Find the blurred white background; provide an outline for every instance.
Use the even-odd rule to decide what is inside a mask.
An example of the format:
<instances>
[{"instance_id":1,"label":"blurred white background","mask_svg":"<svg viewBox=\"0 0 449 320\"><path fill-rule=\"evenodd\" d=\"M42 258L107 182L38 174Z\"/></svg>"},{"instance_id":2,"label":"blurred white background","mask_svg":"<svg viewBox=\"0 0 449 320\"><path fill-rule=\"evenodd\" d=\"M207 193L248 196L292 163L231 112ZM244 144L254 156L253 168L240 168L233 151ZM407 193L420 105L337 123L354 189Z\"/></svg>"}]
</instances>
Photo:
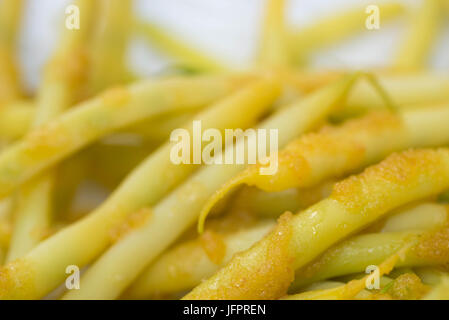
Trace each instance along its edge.
<instances>
[{"instance_id":1,"label":"blurred white background","mask_svg":"<svg viewBox=\"0 0 449 320\"><path fill-rule=\"evenodd\" d=\"M265 0L135 0L135 11L139 17L157 23L207 52L233 65L242 66L250 62L258 43ZM28 0L24 26L20 42L20 58L27 87L32 90L39 84L42 67L51 52L60 31L61 22L65 17L64 9L72 0ZM407 21L403 19L390 24L381 24L380 30L367 31L352 39L317 53L312 64L318 67L341 67L357 69L368 67L380 67L388 64L407 25ZM380 3L382 0L289 0L288 11L289 23L293 26L300 27L308 24L317 19L346 8ZM150 75L164 69L170 62L139 40L134 40L129 53L129 63L139 74ZM432 68L442 72L449 72L449 23L446 22L432 57ZM416 6L422 0L403 0L407 5Z\"/></svg>"}]
</instances>

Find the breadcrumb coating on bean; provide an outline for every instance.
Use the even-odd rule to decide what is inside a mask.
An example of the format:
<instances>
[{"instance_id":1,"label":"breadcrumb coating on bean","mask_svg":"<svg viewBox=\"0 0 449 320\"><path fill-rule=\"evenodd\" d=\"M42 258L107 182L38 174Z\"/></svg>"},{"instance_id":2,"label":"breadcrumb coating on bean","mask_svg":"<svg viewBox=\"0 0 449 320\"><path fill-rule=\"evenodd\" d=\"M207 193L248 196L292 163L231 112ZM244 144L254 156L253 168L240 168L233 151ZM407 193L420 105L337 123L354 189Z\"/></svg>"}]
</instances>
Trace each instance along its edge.
<instances>
[{"instance_id":1,"label":"breadcrumb coating on bean","mask_svg":"<svg viewBox=\"0 0 449 320\"><path fill-rule=\"evenodd\" d=\"M394 299L403 300L414 300L421 299L429 290L428 286L424 285L421 280L416 274L410 273L405 273L396 278L393 282L392 287L387 291Z\"/></svg>"},{"instance_id":2,"label":"breadcrumb coating on bean","mask_svg":"<svg viewBox=\"0 0 449 320\"><path fill-rule=\"evenodd\" d=\"M33 285L34 272L31 266L31 263L27 262L23 259L18 259L0 268L0 299L28 299L35 296L35 289ZM13 293L21 293L16 297Z\"/></svg>"},{"instance_id":3,"label":"breadcrumb coating on bean","mask_svg":"<svg viewBox=\"0 0 449 320\"><path fill-rule=\"evenodd\" d=\"M217 265L221 264L225 256L226 252L226 245L222 236L212 231L208 230L200 236L199 240L202 248L212 262Z\"/></svg>"},{"instance_id":4,"label":"breadcrumb coating on bean","mask_svg":"<svg viewBox=\"0 0 449 320\"><path fill-rule=\"evenodd\" d=\"M148 208L144 208L134 213L129 215L125 221L114 227L110 231L110 237L113 244L117 242L124 237L129 233L145 224L147 220L152 216L152 210Z\"/></svg>"},{"instance_id":5,"label":"breadcrumb coating on bean","mask_svg":"<svg viewBox=\"0 0 449 320\"><path fill-rule=\"evenodd\" d=\"M213 231L221 234L232 233L243 230L249 228L253 226L259 222L260 217L254 212L245 208L240 207L239 199L240 195L238 195L236 199L229 208L226 208L226 215L224 216L213 217L205 222L205 230ZM195 236L197 233L195 229ZM244 202L244 199L240 200Z\"/></svg>"},{"instance_id":6,"label":"breadcrumb coating on bean","mask_svg":"<svg viewBox=\"0 0 449 320\"><path fill-rule=\"evenodd\" d=\"M276 174L268 176L263 176L259 175L259 171L260 165L256 165L256 167L252 167L248 170L253 174L249 174L247 179L243 182L250 186L254 185L265 191L281 191L302 183L300 181L306 180L309 172L311 171L307 160L299 153L294 150L289 150L287 149L280 152L278 160L278 170Z\"/></svg>"},{"instance_id":7,"label":"breadcrumb coating on bean","mask_svg":"<svg viewBox=\"0 0 449 320\"><path fill-rule=\"evenodd\" d=\"M322 128L319 132L307 134L293 141L279 153L277 174L271 175L259 175L260 169L266 166L260 163L250 167L239 175L229 181L220 189L216 193L202 213L200 221L215 202L226 194L231 189L241 184L246 184L270 192L275 192L297 187L310 187L330 178L339 177L352 172L376 160L381 159L403 144L405 133L403 129L401 118L389 112L377 112L362 118L351 120L340 126L329 126ZM366 149L369 142L378 144L382 141L382 149L369 156ZM389 142L383 140L393 134L396 138Z\"/></svg>"},{"instance_id":8,"label":"breadcrumb coating on bean","mask_svg":"<svg viewBox=\"0 0 449 320\"><path fill-rule=\"evenodd\" d=\"M394 192L398 198L394 201L399 201L403 197L412 199L419 196L419 194L412 194L407 190L415 190L415 193L426 187L425 184L442 185L449 177L441 174L440 168L447 167L449 159L449 150L437 149L439 150L411 150L400 153L394 153L385 160L378 164L367 168L363 173L356 176L352 176L336 184L330 198L338 201L348 209L356 213L365 213L369 210L378 210L387 211L391 206L391 201L386 201L387 198L391 198Z\"/></svg>"},{"instance_id":9,"label":"breadcrumb coating on bean","mask_svg":"<svg viewBox=\"0 0 449 320\"><path fill-rule=\"evenodd\" d=\"M422 239L420 241L413 249L414 254L419 258L435 261L443 265L449 266L449 227L445 227L436 231L426 236Z\"/></svg>"},{"instance_id":10,"label":"breadcrumb coating on bean","mask_svg":"<svg viewBox=\"0 0 449 320\"><path fill-rule=\"evenodd\" d=\"M379 134L395 134L398 138L401 134L402 123L400 118L388 112L377 112L362 118L348 121L343 126L326 126L316 133L309 133L292 142L283 150L279 154L279 160L278 173L272 176L258 176L259 169L265 165L259 164L248 169L252 174L244 181L249 185L255 185L266 191L281 191L289 188L307 186L315 181L315 177L323 168L319 166L317 173L312 170L318 166L311 164L316 160L326 159L340 162L334 166L325 166L327 170L333 170L332 175L338 177L363 165L366 160L366 149L360 140L374 138ZM393 142L391 150L396 146Z\"/></svg>"}]
</instances>

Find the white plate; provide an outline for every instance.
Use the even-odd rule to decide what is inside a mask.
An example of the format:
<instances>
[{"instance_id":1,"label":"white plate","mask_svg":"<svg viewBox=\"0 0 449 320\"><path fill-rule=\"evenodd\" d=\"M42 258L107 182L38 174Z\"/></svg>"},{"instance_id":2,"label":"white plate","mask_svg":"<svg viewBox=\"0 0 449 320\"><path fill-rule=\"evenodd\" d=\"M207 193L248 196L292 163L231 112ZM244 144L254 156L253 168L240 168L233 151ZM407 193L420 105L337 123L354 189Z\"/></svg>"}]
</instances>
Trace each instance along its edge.
<instances>
[{"instance_id":1,"label":"white plate","mask_svg":"<svg viewBox=\"0 0 449 320\"><path fill-rule=\"evenodd\" d=\"M135 9L140 17L160 24L190 42L231 64L241 66L250 63L259 37L265 0L136 0ZM25 23L20 45L20 56L26 85L31 91L39 83L42 67L51 52L57 38L62 20L65 16L64 10L71 0L28 0ZM355 69L387 66L407 25L407 21L403 19L392 24L381 24L380 30L368 31L352 39L317 53L312 64L319 67L342 67ZM326 15L351 7L380 3L380 0L316 0L312 1L290 0L288 8L288 17L291 24L300 27ZM129 54L129 62L135 70L144 75L150 75L164 67L170 62L140 41L134 41ZM434 69L445 72L449 71L449 26L446 24L433 54L431 65ZM421 1L403 0L408 5L417 5Z\"/></svg>"}]
</instances>

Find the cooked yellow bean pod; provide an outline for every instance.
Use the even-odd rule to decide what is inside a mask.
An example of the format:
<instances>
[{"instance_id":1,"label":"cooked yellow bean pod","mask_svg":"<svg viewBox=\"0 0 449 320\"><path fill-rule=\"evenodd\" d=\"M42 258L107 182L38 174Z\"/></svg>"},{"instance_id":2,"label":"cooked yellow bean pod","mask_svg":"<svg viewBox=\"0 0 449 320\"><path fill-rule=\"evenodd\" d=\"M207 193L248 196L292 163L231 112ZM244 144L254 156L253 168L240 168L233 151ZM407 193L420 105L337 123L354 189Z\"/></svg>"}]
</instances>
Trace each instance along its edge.
<instances>
[{"instance_id":1,"label":"cooked yellow bean pod","mask_svg":"<svg viewBox=\"0 0 449 320\"><path fill-rule=\"evenodd\" d=\"M243 184L254 186L266 191L279 191L298 187L302 188L311 187L329 179L339 177L355 171L380 160L392 152L413 147L432 147L449 143L449 128L446 123L449 119L449 105L440 107L423 109L396 114L388 113L381 113L371 114L359 119L351 120L338 127L326 127L319 132L306 135L291 143L279 153L279 163L277 172L273 175L268 176L258 174L262 164L252 166L225 184L211 199L202 211L199 223L200 229L207 215L209 209L231 189L238 185Z\"/></svg>"},{"instance_id":2,"label":"cooked yellow bean pod","mask_svg":"<svg viewBox=\"0 0 449 320\"><path fill-rule=\"evenodd\" d=\"M242 84L242 78L210 77L193 77L191 78L178 78L155 81L148 80L125 87L112 89L94 98L82 103L45 125L32 131L21 140L5 149L0 155L0 197L4 197L23 183L32 177L55 164L62 159L90 143L116 130L151 117L171 111L188 111L197 110L228 94Z\"/></svg>"},{"instance_id":3,"label":"cooked yellow bean pod","mask_svg":"<svg viewBox=\"0 0 449 320\"><path fill-rule=\"evenodd\" d=\"M338 13L332 16L326 17L315 23L295 32L290 35L290 41L296 57L301 62L306 55L318 49L334 44L362 31L366 30L366 22L368 15L366 12L366 7L359 7ZM405 11L403 5L397 2L392 1L378 5L379 13L383 23L399 16Z\"/></svg>"},{"instance_id":4,"label":"cooked yellow bean pod","mask_svg":"<svg viewBox=\"0 0 449 320\"><path fill-rule=\"evenodd\" d=\"M449 277L445 277L439 285L438 285L429 292L423 299L426 300L449 300Z\"/></svg>"},{"instance_id":5,"label":"cooked yellow bean pod","mask_svg":"<svg viewBox=\"0 0 449 320\"><path fill-rule=\"evenodd\" d=\"M127 83L128 71L126 63L126 57L130 33L129 27L133 20L132 12L133 4L133 0L102 0L96 1L100 14L96 25L96 29L93 33L89 50L92 56L91 63L91 70L89 73L87 90L95 94L113 85L121 85Z\"/></svg>"},{"instance_id":6,"label":"cooked yellow bean pod","mask_svg":"<svg viewBox=\"0 0 449 320\"><path fill-rule=\"evenodd\" d=\"M285 22L286 2L285 0L268 0L268 4L266 9L264 27L259 52L258 60L261 67L277 67L288 66L290 59L290 53L289 51L287 34Z\"/></svg>"},{"instance_id":7,"label":"cooked yellow bean pod","mask_svg":"<svg viewBox=\"0 0 449 320\"><path fill-rule=\"evenodd\" d=\"M140 21L135 21L134 27L138 34L144 37L150 44L164 53L167 54L179 64L197 71L206 72L221 72L230 69L225 64L218 60L209 56L174 36L160 27L152 23Z\"/></svg>"},{"instance_id":8,"label":"cooked yellow bean pod","mask_svg":"<svg viewBox=\"0 0 449 320\"><path fill-rule=\"evenodd\" d=\"M37 94L36 111L31 128L38 128L70 107L76 99L78 91L82 86L86 71L89 58L85 53L85 43L89 36L95 12L95 2L88 0L79 0L75 2L81 13L80 22L84 25L78 30L71 30L65 29L60 46L56 50L55 54L50 60L44 74L43 82ZM51 218L51 198L54 179L51 172L22 186L16 211L14 215L14 227L10 246L7 257L7 261L11 261L25 254L45 237L45 233L49 227ZM63 75L61 70L67 70Z\"/></svg>"},{"instance_id":9,"label":"cooked yellow bean pod","mask_svg":"<svg viewBox=\"0 0 449 320\"><path fill-rule=\"evenodd\" d=\"M387 218L379 232L394 232L411 230L422 229L435 229L449 223L449 212L447 206L434 203L422 203L417 205L409 206L391 214L392 215Z\"/></svg>"},{"instance_id":10,"label":"cooked yellow bean pod","mask_svg":"<svg viewBox=\"0 0 449 320\"><path fill-rule=\"evenodd\" d=\"M433 285L437 285L441 283L444 278L449 276L448 272L443 270L444 269L441 266L437 267L421 267L413 268L413 271L417 274L424 284Z\"/></svg>"},{"instance_id":11,"label":"cooked yellow bean pod","mask_svg":"<svg viewBox=\"0 0 449 320\"><path fill-rule=\"evenodd\" d=\"M230 165L214 164L207 167L200 171L171 193L154 207L151 214L142 226L130 233L106 252L84 275L82 280L84 284L83 289L69 292L64 298L71 299L90 299L95 297L110 298L117 297L138 275L151 261L165 249L193 224L198 217L199 211L205 202L222 183L245 168L244 164L235 163ZM281 147L295 137L310 129L327 116L345 96L359 75L353 74L346 77L282 109L262 122L257 128L268 130L273 129L278 130L278 142ZM226 149L225 154L226 159L240 149L248 150L248 145L244 139L239 139L238 143L232 148ZM294 123L290 121L291 117L299 120Z\"/></svg>"},{"instance_id":12,"label":"cooked yellow bean pod","mask_svg":"<svg viewBox=\"0 0 449 320\"><path fill-rule=\"evenodd\" d=\"M428 73L417 73L402 75L381 73L377 77L380 84L398 108L405 109L425 108L429 105L443 103L449 101L449 77ZM385 101L371 84L364 80L360 80L352 89L343 108L334 113L332 117L342 119L350 116L362 114L371 111L378 111L385 108ZM278 70L286 83L301 93L309 93L331 83L345 74L337 71L326 71L322 72L310 71L304 71L299 73L285 72ZM0 115L6 115L17 122L17 126L12 126L12 122L4 120L0 117L0 137L15 138L23 136L27 132L26 120L34 115L31 102L20 101L11 103L0 109ZM152 119L140 123L125 130L144 135L153 135L158 138L170 131L163 123L167 123L169 128L174 124L180 125L194 112L184 112L178 116L172 114L164 115L160 118ZM13 111L17 105L19 111ZM160 121L165 117L167 121ZM261 73L254 73L255 76ZM154 126L153 122L159 125Z\"/></svg>"},{"instance_id":13,"label":"cooked yellow bean pod","mask_svg":"<svg viewBox=\"0 0 449 320\"><path fill-rule=\"evenodd\" d=\"M8 104L0 108L0 141L10 142L22 137L27 130L29 129L34 118L35 113L35 109L34 104L30 101L21 101L19 100Z\"/></svg>"},{"instance_id":14,"label":"cooked yellow bean pod","mask_svg":"<svg viewBox=\"0 0 449 320\"><path fill-rule=\"evenodd\" d=\"M4 0L0 2L0 108L3 103L7 103L19 98L21 94L21 90L19 80L15 55L16 47L16 42L22 14L23 6L23 0Z\"/></svg>"},{"instance_id":15,"label":"cooked yellow bean pod","mask_svg":"<svg viewBox=\"0 0 449 320\"><path fill-rule=\"evenodd\" d=\"M330 249L312 263L296 271L295 280L290 290L294 290L300 287L313 282L354 273L365 272L366 268L371 265L377 265L402 247L409 241L419 239L425 233L425 229L418 231L409 231L382 233L367 234L353 237L341 243ZM449 261L449 248L445 249L440 243L441 255L426 254L423 250L410 250L407 254L404 260L398 263L397 267L437 266ZM445 233L441 233L439 240L444 239Z\"/></svg>"},{"instance_id":16,"label":"cooked yellow bean pod","mask_svg":"<svg viewBox=\"0 0 449 320\"><path fill-rule=\"evenodd\" d=\"M307 292L285 297L286 300L346 300L355 298L359 293L365 289L367 283L370 279L371 275L367 275L361 279L353 280L346 284L338 287ZM403 258L403 257L412 246L414 242L408 243L399 250L389 257L378 266L378 273L379 277L390 273Z\"/></svg>"},{"instance_id":17,"label":"cooked yellow bean pod","mask_svg":"<svg viewBox=\"0 0 449 320\"><path fill-rule=\"evenodd\" d=\"M445 74L419 73L395 74L388 73L378 75L379 83L398 108L405 110L413 108L424 107L428 106L432 104L444 103L449 101L449 78ZM343 118L371 111L377 111L384 108L385 102L371 84L366 81L360 81L355 86L348 98L343 109L334 117L338 118Z\"/></svg>"},{"instance_id":18,"label":"cooked yellow bean pod","mask_svg":"<svg viewBox=\"0 0 449 320\"><path fill-rule=\"evenodd\" d=\"M159 18L144 20L141 4L134 0L72 0L55 13L61 34L47 62L36 75L45 44L30 57L25 47L35 38L28 21L21 30L22 10L28 20L37 7L22 0L0 0L0 299L175 299L319 299L388 300L446 299L449 256L449 76L431 68L431 62L441 65L438 40L449 5L449 0L421 0L418 8L398 0L348 7L321 19L305 6L298 7L289 0L261 0L260 30L243 30L235 40L241 59L250 54L253 60L243 65L227 60L188 40L189 27L179 34ZM371 69L350 70L365 59L354 59L353 64L330 69L318 65L338 62L342 48L320 52L352 38L357 41L349 45L364 50L362 35L392 41L389 23L401 19L405 24L395 40L398 45L390 61ZM290 26L294 8L313 18L301 28ZM154 9L182 26L171 3ZM218 27L212 11L196 27ZM147 67L139 64L145 56L137 45L148 45ZM152 73L151 79L139 80L140 67ZM202 9L228 11L228 5ZM21 86L22 73L28 85Z\"/></svg>"},{"instance_id":19,"label":"cooked yellow bean pod","mask_svg":"<svg viewBox=\"0 0 449 320\"><path fill-rule=\"evenodd\" d=\"M230 261L234 254L246 250L268 233L275 226L274 222L261 222L256 226L229 234L219 234L209 231L197 239L178 245L165 253L152 264L139 276L131 287L125 294L126 298L140 299L149 297L175 293L190 290L204 280L211 276L228 262Z\"/></svg>"},{"instance_id":20,"label":"cooked yellow bean pod","mask_svg":"<svg viewBox=\"0 0 449 320\"><path fill-rule=\"evenodd\" d=\"M257 216L267 218L278 218L284 211L295 211L306 208L329 196L332 190L333 184L336 182L326 182L315 187L304 189L296 188L292 188L276 192L267 192L254 187L244 187L235 197L231 204L231 208L235 210L245 210Z\"/></svg>"},{"instance_id":21,"label":"cooked yellow bean pod","mask_svg":"<svg viewBox=\"0 0 449 320\"><path fill-rule=\"evenodd\" d=\"M281 297L286 291L294 277L294 271L310 262L338 241L369 225L393 209L413 201L437 194L449 187L449 150L445 149L408 151L392 155L382 162L365 170L362 174L350 177L336 184L330 197L296 215L289 213L282 215L274 231L248 250L238 255L225 267L208 280L201 284L185 297L185 299L270 299ZM407 193L403 192L406 187Z\"/></svg>"},{"instance_id":22,"label":"cooked yellow bean pod","mask_svg":"<svg viewBox=\"0 0 449 320\"><path fill-rule=\"evenodd\" d=\"M407 70L423 69L428 63L440 26L443 21L443 4L442 0L426 0L422 2L422 6L415 11L410 17L410 26L403 42L399 48L393 67L398 69Z\"/></svg>"},{"instance_id":23,"label":"cooked yellow bean pod","mask_svg":"<svg viewBox=\"0 0 449 320\"><path fill-rule=\"evenodd\" d=\"M43 242L23 258L4 267L3 271L10 274L0 278L4 280L0 286L7 289L0 293L4 298L39 298L53 290L64 278L67 265L75 264L81 267L92 261L113 242L118 240L114 232L119 229L125 223L128 215L156 202L194 171L199 166L186 164L176 165L171 161L170 156L174 143L166 143L151 155L130 174L108 199L100 207L83 219L71 225ZM263 79L250 84L234 94L215 104L196 116L196 120L201 121L203 129L212 128L218 129L248 127L255 123L260 116L268 110L271 105L280 94L280 87L276 79ZM191 136L193 131L193 123L188 123L185 127ZM14 279L18 277L24 280L18 287ZM242 109L246 112L240 117L233 116ZM171 205L182 205L177 197ZM108 294L114 294L121 293L117 287ZM146 215L142 214L139 223L144 223ZM84 281L83 288L89 288L89 282ZM175 236L174 232L164 233L168 236ZM184 95L179 95L176 99L182 99ZM184 214L187 208L182 207ZM193 99L198 98L195 93ZM183 99L184 103L190 102ZM114 280L111 284L117 284Z\"/></svg>"}]
</instances>

